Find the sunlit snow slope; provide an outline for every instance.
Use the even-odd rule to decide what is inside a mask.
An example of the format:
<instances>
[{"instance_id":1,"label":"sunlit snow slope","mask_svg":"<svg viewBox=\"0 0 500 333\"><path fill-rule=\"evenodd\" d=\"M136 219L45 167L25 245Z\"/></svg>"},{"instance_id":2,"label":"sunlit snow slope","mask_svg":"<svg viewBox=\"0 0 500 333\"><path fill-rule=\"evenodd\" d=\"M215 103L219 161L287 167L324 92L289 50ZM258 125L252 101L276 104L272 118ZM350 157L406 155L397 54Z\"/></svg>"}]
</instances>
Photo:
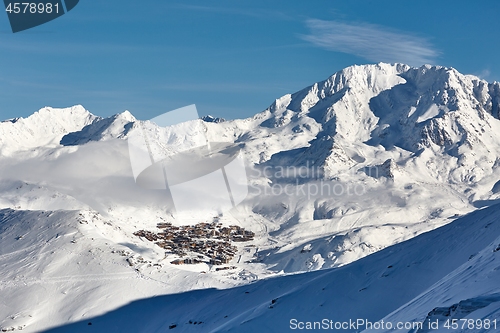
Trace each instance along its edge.
<instances>
[{"instance_id":1,"label":"sunlit snow slope","mask_svg":"<svg viewBox=\"0 0 500 333\"><path fill-rule=\"evenodd\" d=\"M264 280L240 287L225 290L207 289L137 301L111 312L47 332L166 332L171 327L180 332L288 332L299 323L330 321L342 323L362 319L373 323L382 319L393 324L425 322L429 313L432 321L439 318L441 327L447 318L465 318L497 320L497 329L460 330L444 329L443 332L500 332L500 253L500 204L461 217L445 226L383 250L340 268L279 277ZM339 331L346 332L361 332L366 326L360 325L353 329L348 327ZM433 315L443 309L453 309L449 317ZM397 332L416 332L409 329ZM452 307L458 303L458 310Z\"/></svg>"}]
</instances>

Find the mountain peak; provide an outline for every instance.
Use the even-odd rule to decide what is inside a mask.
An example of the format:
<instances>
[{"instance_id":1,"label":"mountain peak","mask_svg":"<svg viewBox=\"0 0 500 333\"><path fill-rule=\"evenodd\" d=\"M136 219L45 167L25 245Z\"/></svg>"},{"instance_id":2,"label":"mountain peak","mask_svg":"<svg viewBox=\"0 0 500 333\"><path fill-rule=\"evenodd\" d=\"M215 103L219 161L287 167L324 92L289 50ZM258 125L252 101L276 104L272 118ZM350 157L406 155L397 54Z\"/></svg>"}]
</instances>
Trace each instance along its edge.
<instances>
[{"instance_id":1,"label":"mountain peak","mask_svg":"<svg viewBox=\"0 0 500 333\"><path fill-rule=\"evenodd\" d=\"M66 134L72 132L77 131L99 118L80 105L76 105L68 108L60 108L44 107L26 118L18 118L0 123L0 149L5 155L15 151L24 150L47 145L57 145L61 137Z\"/></svg>"},{"instance_id":2,"label":"mountain peak","mask_svg":"<svg viewBox=\"0 0 500 333\"><path fill-rule=\"evenodd\" d=\"M72 146L84 144L91 141L99 141L111 139L121 139L125 138L128 132L132 128L132 124L138 120L127 110L125 112L119 113L107 118L100 118L85 126L77 131L72 132L65 135L60 139L60 144L67 146Z\"/></svg>"},{"instance_id":3,"label":"mountain peak","mask_svg":"<svg viewBox=\"0 0 500 333\"><path fill-rule=\"evenodd\" d=\"M309 139L308 146L286 163L302 165L311 159L324 169L324 175L332 177L341 170L348 169L354 163L378 154L402 163L401 156L409 156L424 159L434 154L442 154L448 158L460 160L454 175L463 180L472 175L471 168L476 164L491 170L491 161L495 161L495 152L500 145L500 121L500 86L496 83L489 83L471 75L465 75L450 67L426 65L416 68L401 64L381 64L349 66L327 78L295 93L278 98L266 111L253 118L266 131L278 131L294 140L294 133L304 132ZM265 158L254 157L255 161L265 162L275 154L273 163L285 163L279 159L287 154L265 151ZM487 157L488 163L482 163L470 157L471 149ZM429 149L435 152L429 155L419 155L422 149Z\"/></svg>"},{"instance_id":4,"label":"mountain peak","mask_svg":"<svg viewBox=\"0 0 500 333\"><path fill-rule=\"evenodd\" d=\"M215 117L211 115L205 115L207 116L202 116L201 119L202 120L205 122L212 123L221 123L227 121L223 118L217 117Z\"/></svg>"},{"instance_id":5,"label":"mountain peak","mask_svg":"<svg viewBox=\"0 0 500 333\"><path fill-rule=\"evenodd\" d=\"M92 114L81 105L73 105L75 106L64 108L56 108L48 106L44 107L37 111L32 115L27 118L29 118L37 115L42 116L53 115L60 116L60 117L64 115L79 116L89 116L89 115L93 116Z\"/></svg>"},{"instance_id":6,"label":"mountain peak","mask_svg":"<svg viewBox=\"0 0 500 333\"><path fill-rule=\"evenodd\" d=\"M117 119L121 119L129 122L133 122L137 120L133 115L132 113L127 110L126 110L121 113L115 115L116 120Z\"/></svg>"}]
</instances>

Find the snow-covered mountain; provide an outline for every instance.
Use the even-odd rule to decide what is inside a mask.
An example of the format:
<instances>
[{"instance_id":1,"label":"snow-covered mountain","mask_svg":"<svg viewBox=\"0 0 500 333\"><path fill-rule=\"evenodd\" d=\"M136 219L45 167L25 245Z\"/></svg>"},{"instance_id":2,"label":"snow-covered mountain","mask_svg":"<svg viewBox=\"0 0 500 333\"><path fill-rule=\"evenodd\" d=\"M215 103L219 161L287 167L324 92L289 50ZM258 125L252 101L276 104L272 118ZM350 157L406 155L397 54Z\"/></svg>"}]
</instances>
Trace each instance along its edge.
<instances>
[{"instance_id":1,"label":"snow-covered mountain","mask_svg":"<svg viewBox=\"0 0 500 333\"><path fill-rule=\"evenodd\" d=\"M272 192L265 201L258 197L253 203L254 211L279 224L273 235L280 248L264 254L278 253L263 260L277 264L276 268L292 271L341 265L423 231L448 222L455 217L480 207L497 198L500 144L498 112L499 83L490 84L475 77L461 74L450 68L424 66L416 69L401 65L351 66L325 80L296 93L279 98L270 108L251 119L235 121L237 141L245 143L248 160L256 163L257 174L267 174L275 187L288 183L310 181L320 175L319 188L329 179L332 191L326 195L277 196ZM282 166L298 169L306 167L310 171L306 177L284 177L279 171ZM301 242L307 249L308 257L297 244ZM300 192L297 186L288 193ZM225 128L232 130L229 122Z\"/></svg>"},{"instance_id":2,"label":"snow-covered mountain","mask_svg":"<svg viewBox=\"0 0 500 333\"><path fill-rule=\"evenodd\" d=\"M62 135L77 131L99 119L79 105L68 109L56 109L48 107L42 109L25 119L21 118L6 120L0 123L0 151L3 157L12 152L46 146L57 146Z\"/></svg>"},{"instance_id":3,"label":"snow-covered mountain","mask_svg":"<svg viewBox=\"0 0 500 333\"><path fill-rule=\"evenodd\" d=\"M484 297L473 292L464 299L457 288L453 298L437 300L440 288L452 289L449 279L428 296L418 296L453 271L464 287L473 286L467 271L454 271L467 260L445 251L452 264L445 266L435 253L447 237L460 238L452 230L442 235L433 229L451 230L453 225L473 224L464 232L481 233L477 216L489 212L498 219L497 209L484 208L500 202L500 83L490 83L473 76L461 74L452 68L425 66L419 67L382 64L349 67L301 91L278 98L269 108L251 118L233 120L205 117L197 133L181 133L174 127L161 127L150 121L139 121L127 111L108 118L96 117L80 106L64 109L44 108L31 116L0 122L0 254L2 299L13 300L0 305L0 327L35 331L103 314L136 299L196 289L241 287L222 292L221 309L232 305L225 297L233 297L252 281L275 277L257 284L266 290L251 298L254 303L235 308L229 319L219 317L205 308L219 292L201 291L192 295L201 302L193 310L205 324L204 311L215 319L209 326L185 326L182 330L242 331L259 323L271 324L266 296L283 298L316 283L342 275L340 290L351 296L374 281L380 256L389 256L391 261L416 262L419 269L399 269L391 284L380 284L370 292L373 302L355 312L361 299L356 296L339 318L365 314L375 321L385 316L418 320L427 315L426 311ZM171 200L165 191L143 189L134 182L126 139L138 131L148 132L150 152L160 159L195 146L200 139L240 146L246 161L250 192L243 203L213 220L195 221L239 226L256 233L253 240L237 244L237 251L225 270L206 263L179 266L169 263L177 257L135 233L140 230L155 231L158 223L176 223ZM472 254L485 249L472 267L477 277L491 269L495 258L486 250L491 244L478 241L465 248ZM385 305L373 310L376 295L391 287L404 286L405 281L414 281L412 290L387 300ZM175 298L179 311L173 311L171 322L182 322L189 306ZM367 277L350 286L345 274L367 270ZM431 235L440 235L434 249L429 245L420 247L421 255L411 249L421 240L433 244ZM394 250L411 253L408 258L388 255ZM499 234L491 227L485 240L493 241ZM276 315L280 317L301 308L293 306ZM485 290L488 301L498 291ZM289 300L292 305L307 294L302 294ZM45 304L51 304L53 311L47 314ZM45 302L32 302L31 294ZM289 277L287 273L310 272ZM416 281L428 277L428 284ZM155 325L168 325L155 319Z\"/></svg>"}]
</instances>

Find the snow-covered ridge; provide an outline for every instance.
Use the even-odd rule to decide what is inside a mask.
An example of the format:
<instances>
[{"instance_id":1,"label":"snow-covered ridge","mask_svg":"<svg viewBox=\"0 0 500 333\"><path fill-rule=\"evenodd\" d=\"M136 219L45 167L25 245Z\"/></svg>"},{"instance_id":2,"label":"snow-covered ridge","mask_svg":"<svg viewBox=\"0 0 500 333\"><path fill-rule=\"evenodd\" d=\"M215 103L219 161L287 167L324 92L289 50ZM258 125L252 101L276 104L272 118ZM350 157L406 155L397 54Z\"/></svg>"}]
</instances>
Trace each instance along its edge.
<instances>
[{"instance_id":1,"label":"snow-covered ridge","mask_svg":"<svg viewBox=\"0 0 500 333\"><path fill-rule=\"evenodd\" d=\"M106 118L102 118L94 115L80 105L67 108L55 108L47 107L43 108L26 118L18 118L7 120L0 122L0 151L4 154L8 155L14 152L27 150L39 147L55 147L61 145L70 145L83 144L88 142L120 137L126 134L126 125L136 120L128 111Z\"/></svg>"},{"instance_id":2,"label":"snow-covered ridge","mask_svg":"<svg viewBox=\"0 0 500 333\"><path fill-rule=\"evenodd\" d=\"M385 143L378 138L396 127L412 127L404 131L398 130L402 135L390 139L404 148L414 150L431 143L442 145L459 140L456 129L445 128L446 117L454 117L454 110L485 121L484 115L488 114L498 119L500 115L500 86L499 82L489 83L471 75L464 75L452 68L426 65L416 69L402 64L380 64L373 65L351 66L336 73L326 79L293 94L288 94L276 100L269 108L252 119L229 121L226 127L237 127L248 130L285 127L293 123L293 131L311 131L312 124L304 123L310 120L321 126L320 136L335 136L350 143L371 140L372 144ZM96 117L79 105L69 108L60 109L45 107L27 118L10 119L0 123L0 147L7 147L11 150L43 146L60 140L62 135L73 134L65 138L65 142L73 145L103 139L126 137L125 125L136 120L128 111L108 118ZM225 119L205 115L202 120L208 123L224 123ZM477 127L467 130L475 131Z\"/></svg>"},{"instance_id":3,"label":"snow-covered ridge","mask_svg":"<svg viewBox=\"0 0 500 333\"><path fill-rule=\"evenodd\" d=\"M61 138L60 144L67 146L81 145L91 141L98 141L112 139L119 139L126 138L127 133L133 126L133 124L136 120L134 116L128 111L124 111L123 113L117 114L108 118L97 118L91 123L85 126L78 131L68 133Z\"/></svg>"},{"instance_id":4,"label":"snow-covered ridge","mask_svg":"<svg viewBox=\"0 0 500 333\"><path fill-rule=\"evenodd\" d=\"M98 118L86 110L81 106L74 106L70 108L60 109L48 107L43 108L26 118L16 118L15 120L0 122L0 149L7 151L14 151L18 149L23 149L42 146L52 144L58 144L57 139L65 134L79 130L85 126L90 124Z\"/></svg>"},{"instance_id":5,"label":"snow-covered ridge","mask_svg":"<svg viewBox=\"0 0 500 333\"><path fill-rule=\"evenodd\" d=\"M215 117L211 115L205 115L207 116L202 116L201 119L206 122L211 123L218 123L225 122L226 120L226 119L218 117Z\"/></svg>"}]
</instances>

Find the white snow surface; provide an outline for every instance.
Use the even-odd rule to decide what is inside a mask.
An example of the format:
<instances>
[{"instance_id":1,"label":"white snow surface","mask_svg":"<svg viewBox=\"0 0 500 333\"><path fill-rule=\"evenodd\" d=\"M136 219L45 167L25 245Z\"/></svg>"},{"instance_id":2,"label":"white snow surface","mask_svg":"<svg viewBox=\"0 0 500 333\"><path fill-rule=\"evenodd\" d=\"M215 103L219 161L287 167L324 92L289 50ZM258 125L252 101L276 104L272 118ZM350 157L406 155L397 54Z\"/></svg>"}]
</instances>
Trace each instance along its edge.
<instances>
[{"instance_id":1,"label":"white snow surface","mask_svg":"<svg viewBox=\"0 0 500 333\"><path fill-rule=\"evenodd\" d=\"M303 329L309 324L328 322L341 323L363 319L365 324L338 330L348 332L363 332L368 322L375 323L382 320L396 327L397 323L425 323L428 313L443 313L442 308L454 308L454 304L463 304L449 317L496 321L497 329L443 329L442 332L500 332L499 264L500 258L500 245L500 204L474 212L447 225L385 249L340 268L269 278L231 289L204 289L136 301L108 313L47 331L51 333L100 331L113 332L165 332L175 325L175 329L182 332L287 332L301 321ZM373 330L365 332L427 332L423 330ZM447 317L432 316L431 320L439 319L441 329Z\"/></svg>"},{"instance_id":2,"label":"white snow surface","mask_svg":"<svg viewBox=\"0 0 500 333\"><path fill-rule=\"evenodd\" d=\"M412 321L439 318L440 308L459 309L472 302L474 311L453 316L498 317L497 283L498 253L491 249L500 243L496 222L500 200L500 85L439 66L410 67L404 64L353 65L301 91L278 98L269 108L248 119L203 122L204 133L181 133L175 126L162 128L151 122L138 120L127 111L108 118L96 117L81 106L59 109L46 107L29 117L0 121L0 329L37 332L61 325L60 331L159 332L174 324L177 331L260 331L288 331L290 318L307 320L363 318ZM208 141L239 145L246 159L250 192L245 201L219 219L224 225L239 225L257 233L254 241L238 244L238 253L229 265L237 267L222 272L207 264L176 266L169 264L173 257L151 242L132 235L140 229L154 230L158 222L176 223L171 201L164 191L143 189L135 184L128 155L127 136L138 129L147 131L154 159L168 158L172 154L198 145L193 138L208 137ZM204 222L192 211L193 223Z\"/></svg>"}]
</instances>

